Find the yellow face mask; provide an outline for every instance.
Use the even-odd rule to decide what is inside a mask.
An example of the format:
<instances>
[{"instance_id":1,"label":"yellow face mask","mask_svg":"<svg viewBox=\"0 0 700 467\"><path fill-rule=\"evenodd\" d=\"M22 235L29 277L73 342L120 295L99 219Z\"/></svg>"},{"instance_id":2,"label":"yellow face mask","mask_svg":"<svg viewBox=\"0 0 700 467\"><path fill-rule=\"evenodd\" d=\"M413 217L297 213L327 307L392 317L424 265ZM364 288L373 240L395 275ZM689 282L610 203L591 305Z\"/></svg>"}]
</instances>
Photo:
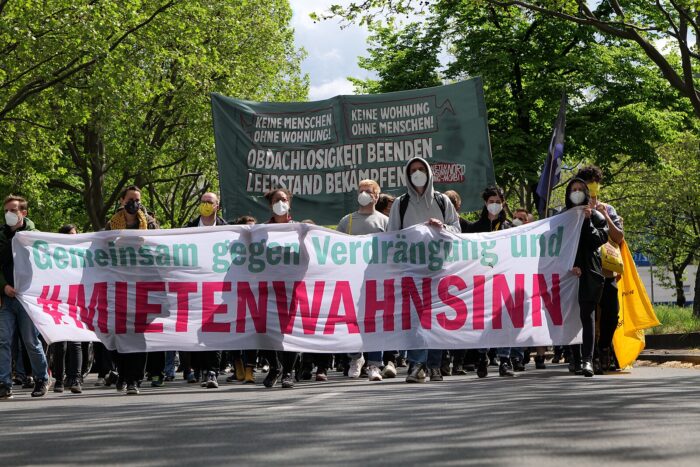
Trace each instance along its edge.
<instances>
[{"instance_id":1,"label":"yellow face mask","mask_svg":"<svg viewBox=\"0 0 700 467\"><path fill-rule=\"evenodd\" d=\"M201 216L207 217L211 216L215 212L213 203L210 203L202 202L199 207L199 211Z\"/></svg>"},{"instance_id":2,"label":"yellow face mask","mask_svg":"<svg viewBox=\"0 0 700 467\"><path fill-rule=\"evenodd\" d=\"M596 182L592 182L587 184L588 189L591 197L595 197L597 198L600 191L600 183Z\"/></svg>"}]
</instances>

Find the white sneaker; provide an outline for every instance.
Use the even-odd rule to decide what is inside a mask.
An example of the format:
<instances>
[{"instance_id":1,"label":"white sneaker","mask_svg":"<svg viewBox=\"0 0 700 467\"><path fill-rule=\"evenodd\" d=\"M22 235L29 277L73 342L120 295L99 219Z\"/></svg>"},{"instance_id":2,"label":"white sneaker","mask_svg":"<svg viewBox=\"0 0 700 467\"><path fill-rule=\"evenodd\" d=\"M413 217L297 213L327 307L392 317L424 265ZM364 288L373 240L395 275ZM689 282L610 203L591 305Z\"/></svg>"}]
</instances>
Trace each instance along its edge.
<instances>
[{"instance_id":1,"label":"white sneaker","mask_svg":"<svg viewBox=\"0 0 700 467\"><path fill-rule=\"evenodd\" d=\"M368 377L369 381L382 381L382 377L379 370L376 366L372 365L368 367Z\"/></svg>"},{"instance_id":2,"label":"white sneaker","mask_svg":"<svg viewBox=\"0 0 700 467\"><path fill-rule=\"evenodd\" d=\"M359 378L360 374L361 374L361 370L365 362L364 358L361 356L356 359L352 359L350 362L350 368L349 366L348 376L355 379Z\"/></svg>"},{"instance_id":3,"label":"white sneaker","mask_svg":"<svg viewBox=\"0 0 700 467\"><path fill-rule=\"evenodd\" d=\"M383 372L383 376L386 378L395 378L397 374L397 371L395 366L393 362L387 362L387 363L384 368Z\"/></svg>"}]
</instances>

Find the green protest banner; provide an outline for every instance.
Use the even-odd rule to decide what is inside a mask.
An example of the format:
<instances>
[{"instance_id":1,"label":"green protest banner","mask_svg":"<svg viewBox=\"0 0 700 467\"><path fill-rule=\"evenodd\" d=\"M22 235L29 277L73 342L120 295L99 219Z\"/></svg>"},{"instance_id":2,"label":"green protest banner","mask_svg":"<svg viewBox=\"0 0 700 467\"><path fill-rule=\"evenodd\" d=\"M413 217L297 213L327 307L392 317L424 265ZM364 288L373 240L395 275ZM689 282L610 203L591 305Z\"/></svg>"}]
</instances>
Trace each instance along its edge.
<instances>
[{"instance_id":1,"label":"green protest banner","mask_svg":"<svg viewBox=\"0 0 700 467\"><path fill-rule=\"evenodd\" d=\"M430 163L434 174L435 189L441 191L453 189L462 196L462 209L468 211L482 208L481 191L495 180L490 150L486 111L481 78L444 86L376 95L338 96L323 101L284 103L262 103L239 100L216 94L212 94L212 108L222 203L226 219L249 214L264 222L271 214L263 194L272 188L285 187L293 193L291 212L295 220L312 219L318 224L336 224L342 216L357 209L356 192L358 182L366 178L377 180L383 192L398 195L405 192L404 166L412 157L422 157Z\"/></svg>"}]
</instances>

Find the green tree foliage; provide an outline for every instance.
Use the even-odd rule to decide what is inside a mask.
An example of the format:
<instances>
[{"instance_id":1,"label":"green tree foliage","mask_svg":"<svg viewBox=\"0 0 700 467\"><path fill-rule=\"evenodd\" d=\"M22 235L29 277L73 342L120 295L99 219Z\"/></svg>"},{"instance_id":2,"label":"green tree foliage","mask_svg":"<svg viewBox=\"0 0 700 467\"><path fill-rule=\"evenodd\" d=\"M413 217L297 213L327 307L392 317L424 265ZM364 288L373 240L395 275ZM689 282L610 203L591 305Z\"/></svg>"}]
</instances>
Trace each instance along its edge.
<instances>
[{"instance_id":1,"label":"green tree foliage","mask_svg":"<svg viewBox=\"0 0 700 467\"><path fill-rule=\"evenodd\" d=\"M620 167L616 183L604 191L605 199L610 201L623 216L627 241L632 249L643 252L650 256L661 273L666 269L671 275L665 280L676 290L677 304L682 307L686 301L683 288L684 276L687 266L700 257L700 186L697 181L700 170L700 138L695 132L678 135L674 141L658 148L662 163L652 167L642 165ZM699 284L696 277L694 311L696 316L700 316Z\"/></svg>"},{"instance_id":2,"label":"green tree foliage","mask_svg":"<svg viewBox=\"0 0 700 467\"><path fill-rule=\"evenodd\" d=\"M656 145L672 137L677 128L689 125L690 106L679 97L642 52L623 43L607 40L588 27L534 14L519 7L500 8L483 1L442 0L424 9L425 20L399 28L393 20L382 26L376 21L368 24L372 31L370 57L359 64L378 73L380 80L362 82L361 90L372 92L423 87L435 85L441 50L445 64L439 76L445 80L455 80L475 76L483 76L497 181L506 187L512 203L532 209L535 200L533 193L547 148L562 92L567 92L570 104L567 117L565 158L572 165L585 158L606 167L622 159L653 164L657 160ZM336 10L351 20L373 18L371 7L394 11L396 2L363 2L361 10Z\"/></svg>"},{"instance_id":3,"label":"green tree foliage","mask_svg":"<svg viewBox=\"0 0 700 467\"><path fill-rule=\"evenodd\" d=\"M28 4L17 2L14 15L23 17L28 31L36 28L46 15L68 15L59 32L74 49L85 29L93 30L94 41L107 43L127 24L144 24L124 37L116 47L103 46L91 64L28 98L6 115L12 126L8 131L4 121L0 147L1 165L7 176L4 191L21 191L33 199L34 217L41 216L40 228L53 229L62 222L70 221L99 230L114 209L121 189L132 182L142 187L144 200L164 226L180 226L193 214L200 194L218 187L209 97L211 91L253 100L301 100L308 94L308 79L300 74L301 51L294 49L290 9L287 0L232 2L221 0L209 0L198 2L174 1L157 13L151 2L100 1L93 7L105 11L109 22L100 15L85 14L83 6L72 7L73 2L50 2L54 12L35 16ZM40 62L50 50L34 49L35 61Z\"/></svg>"}]
</instances>

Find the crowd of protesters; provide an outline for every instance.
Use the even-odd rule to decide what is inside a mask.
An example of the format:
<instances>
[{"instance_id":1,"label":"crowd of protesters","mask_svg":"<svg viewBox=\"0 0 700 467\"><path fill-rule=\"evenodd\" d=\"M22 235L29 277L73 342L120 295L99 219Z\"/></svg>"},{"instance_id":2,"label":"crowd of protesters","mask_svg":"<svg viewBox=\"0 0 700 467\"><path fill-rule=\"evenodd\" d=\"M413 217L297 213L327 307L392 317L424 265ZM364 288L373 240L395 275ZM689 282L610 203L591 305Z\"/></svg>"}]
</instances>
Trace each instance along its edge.
<instances>
[{"instance_id":1,"label":"crowd of protesters","mask_svg":"<svg viewBox=\"0 0 700 467\"><path fill-rule=\"evenodd\" d=\"M11 240L18 231L37 230L28 216L28 203L23 197L11 195L4 200L5 221L0 237L0 399L12 398L14 384L31 390L31 397L43 397L53 385L53 392L81 393L84 379L91 369L97 373L96 386L113 387L121 393L137 395L144 381L157 388L175 379L178 368L184 380L212 389L219 388L220 379L230 383L257 384L261 378L265 387L293 388L300 380L326 381L332 368L352 379L367 377L371 382L396 377L400 368L407 366L405 382L409 383L438 382L451 375L466 375L473 371L479 378L487 377L490 366L497 366L499 376L508 377L525 370L533 351L535 369L545 369L546 348L444 349L405 349L346 354L289 352L250 349L192 352L151 352L123 353L107 350L101 343L59 342L46 347L29 316L15 296ZM566 187L565 210L584 205L584 219L572 274L579 278L579 299L583 344L553 348L555 364L563 357L571 373L589 377L613 369L612 336L618 321L617 276L602 267L599 248L610 240L619 244L623 239L622 220L611 206L598 200L602 173L598 167L589 166L580 170ZM471 223L459 215L462 200L454 190L443 193L434 190L431 167L423 158L414 158L405 165L406 193L397 198L380 193L380 187L375 180L361 180L357 188L358 209L339 220L337 230L352 236L399 230L417 224L423 224L457 233L488 232L517 227L535 220L525 208L514 209L509 220L503 191L497 186L486 187L482 195L484 205L478 219ZM109 219L106 229L158 229L158 223L141 203L141 190L130 185L121 193L119 210ZM293 223L292 193L282 187L265 194L271 216L264 223ZM191 228L228 224L219 215L219 199L215 193L206 193L200 197L199 215L185 226ZM235 224L256 224L257 220L249 215L234 219ZM64 234L77 234L76 226L66 225L58 231ZM256 379L256 373L264 373L265 377ZM596 335L596 311L599 331Z\"/></svg>"}]
</instances>

